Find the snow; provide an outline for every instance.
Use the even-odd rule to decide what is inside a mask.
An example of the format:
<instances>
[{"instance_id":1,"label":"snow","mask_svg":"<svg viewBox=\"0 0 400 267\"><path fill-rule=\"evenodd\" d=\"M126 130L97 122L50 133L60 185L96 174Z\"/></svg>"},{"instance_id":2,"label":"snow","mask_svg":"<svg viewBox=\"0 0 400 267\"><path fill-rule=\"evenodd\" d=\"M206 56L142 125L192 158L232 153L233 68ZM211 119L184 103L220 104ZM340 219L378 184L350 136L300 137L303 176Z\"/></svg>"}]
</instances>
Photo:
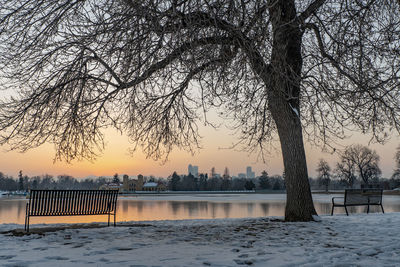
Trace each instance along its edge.
<instances>
[{"instance_id":1,"label":"snow","mask_svg":"<svg viewBox=\"0 0 400 267\"><path fill-rule=\"evenodd\" d=\"M148 182L144 184L143 187L156 187L159 185L157 183L153 182Z\"/></svg>"},{"instance_id":2,"label":"snow","mask_svg":"<svg viewBox=\"0 0 400 267\"><path fill-rule=\"evenodd\" d=\"M31 230L37 234L17 236L5 231L23 228L23 225L9 224L0 224L0 266L170 266L239 266L243 265L260 266L399 266L400 252L400 213L375 213L373 214L359 214L327 216L318 216L319 222L308 222L288 223L277 217L234 219L129 222L118 223L117 227L103 227L104 223L84 225L31 225ZM51 231L50 227L66 227L66 229ZM97 228L87 228L92 225Z\"/></svg>"},{"instance_id":3,"label":"snow","mask_svg":"<svg viewBox=\"0 0 400 267\"><path fill-rule=\"evenodd\" d=\"M0 191L0 198L4 197L8 197L10 193L11 192L5 191Z\"/></svg>"},{"instance_id":4,"label":"snow","mask_svg":"<svg viewBox=\"0 0 400 267\"><path fill-rule=\"evenodd\" d=\"M299 113L297 109L297 108L294 107L289 103L290 106L293 111L296 115L298 117L299 117Z\"/></svg>"}]
</instances>

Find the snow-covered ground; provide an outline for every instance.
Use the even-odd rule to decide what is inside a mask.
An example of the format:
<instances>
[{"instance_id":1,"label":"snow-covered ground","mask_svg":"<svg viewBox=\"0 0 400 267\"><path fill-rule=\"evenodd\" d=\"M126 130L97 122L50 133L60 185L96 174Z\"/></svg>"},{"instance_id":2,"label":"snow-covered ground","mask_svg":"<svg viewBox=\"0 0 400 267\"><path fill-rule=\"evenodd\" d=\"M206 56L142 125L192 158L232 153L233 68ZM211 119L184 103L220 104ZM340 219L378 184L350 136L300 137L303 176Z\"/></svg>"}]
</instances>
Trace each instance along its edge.
<instances>
[{"instance_id":1,"label":"snow-covered ground","mask_svg":"<svg viewBox=\"0 0 400 267\"><path fill-rule=\"evenodd\" d=\"M40 229L42 234L16 236L6 231L24 227L22 225L8 224L0 224L0 266L236 266L241 265L264 266L400 266L400 213L359 214L327 216L322 216L320 222L297 223L285 223L278 217L259 218L136 222L119 223L117 227L103 227L87 229L82 225L75 229L71 229L72 225L65 225L68 229L52 231L46 231L51 227L59 227L63 225L32 225L33 231Z\"/></svg>"}]
</instances>

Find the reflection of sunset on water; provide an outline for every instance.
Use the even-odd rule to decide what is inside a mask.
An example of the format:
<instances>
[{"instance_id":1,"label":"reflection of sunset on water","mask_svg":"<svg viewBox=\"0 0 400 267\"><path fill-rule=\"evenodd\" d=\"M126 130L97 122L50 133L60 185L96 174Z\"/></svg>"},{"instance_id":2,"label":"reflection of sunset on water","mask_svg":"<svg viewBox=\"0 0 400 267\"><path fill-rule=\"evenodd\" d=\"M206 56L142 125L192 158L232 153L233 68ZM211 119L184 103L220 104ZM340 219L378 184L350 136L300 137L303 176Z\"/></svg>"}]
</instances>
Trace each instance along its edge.
<instances>
[{"instance_id":1,"label":"reflection of sunset on water","mask_svg":"<svg viewBox=\"0 0 400 267\"><path fill-rule=\"evenodd\" d=\"M160 197L156 196L134 197L120 197L117 206L117 222L128 221L174 220L193 219L241 218L249 217L284 216L285 199L285 195L281 194L266 195L258 194L252 195L231 195L226 197L217 195L204 197L192 196L166 196ZM2 198L0 201L0 223L13 223L24 224L27 199L12 199ZM75 223L107 222L107 215L92 215L90 216L67 216L45 217L31 217L31 224ZM314 197L314 203L318 214L330 214L331 206L330 200L332 195ZM386 212L400 212L400 196L385 196L383 201ZM349 213L360 213L365 212L366 207L349 207ZM371 212L381 212L377 207L371 207ZM345 213L339 209L338 209L337 213Z\"/></svg>"}]
</instances>

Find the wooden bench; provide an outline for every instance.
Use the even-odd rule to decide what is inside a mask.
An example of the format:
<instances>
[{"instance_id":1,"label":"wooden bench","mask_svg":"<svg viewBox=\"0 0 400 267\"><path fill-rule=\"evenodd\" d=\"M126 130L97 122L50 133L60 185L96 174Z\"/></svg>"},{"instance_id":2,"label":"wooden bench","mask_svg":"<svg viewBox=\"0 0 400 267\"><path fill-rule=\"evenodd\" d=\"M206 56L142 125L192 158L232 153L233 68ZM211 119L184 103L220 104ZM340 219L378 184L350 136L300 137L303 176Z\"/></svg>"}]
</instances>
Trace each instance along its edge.
<instances>
[{"instance_id":1,"label":"wooden bench","mask_svg":"<svg viewBox=\"0 0 400 267\"><path fill-rule=\"evenodd\" d=\"M114 215L114 227L116 224L116 206L118 194L118 190L31 190L29 196L29 201L26 206L25 231L29 232L29 220L31 216L63 216L98 215L108 215L108 227L110 224L110 215Z\"/></svg>"},{"instance_id":2,"label":"wooden bench","mask_svg":"<svg viewBox=\"0 0 400 267\"><path fill-rule=\"evenodd\" d=\"M384 210L382 204L382 197L383 189L346 189L344 197L332 197L332 206L331 215L333 215L334 209L336 207L344 207L348 217L348 212L347 207L352 206L367 206L367 213L369 213L369 208L373 205L381 207L383 214ZM340 199L344 199L343 202L335 202L335 199Z\"/></svg>"}]
</instances>

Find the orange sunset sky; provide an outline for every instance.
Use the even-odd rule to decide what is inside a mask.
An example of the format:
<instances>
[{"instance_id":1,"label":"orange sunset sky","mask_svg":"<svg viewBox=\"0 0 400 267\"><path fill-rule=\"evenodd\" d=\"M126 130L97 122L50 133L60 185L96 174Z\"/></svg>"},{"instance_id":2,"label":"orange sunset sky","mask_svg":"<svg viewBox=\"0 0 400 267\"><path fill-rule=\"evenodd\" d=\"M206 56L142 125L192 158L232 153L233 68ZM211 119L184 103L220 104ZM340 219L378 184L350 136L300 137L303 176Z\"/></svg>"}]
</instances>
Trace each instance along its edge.
<instances>
[{"instance_id":1,"label":"orange sunset sky","mask_svg":"<svg viewBox=\"0 0 400 267\"><path fill-rule=\"evenodd\" d=\"M265 169L270 175L282 174L283 168L281 155L278 149L272 150L264 164L261 159L257 160L257 154L251 154L228 149L236 140L227 129L223 128L218 130L208 127L202 127L199 132L203 136L201 149L193 156L188 152L175 149L170 155L168 160L165 164L149 159L140 151L130 154L128 149L131 145L127 137L119 134L112 130L106 131L106 147L102 154L95 162L81 161L76 161L69 164L62 162L53 163L54 153L54 147L50 144L31 150L26 153L7 152L7 146L0 147L0 172L17 177L20 169L27 176L50 174L56 176L62 174L67 174L79 178L90 176L111 176L116 173L134 176L141 174L146 176L151 175L158 177L166 177L176 171L180 174L186 174L188 164L197 165L200 173L210 173L211 168L215 167L217 173L222 173L227 166L231 175L235 176L240 172L244 173L247 166L252 166L257 176ZM392 138L385 145L375 144L370 145L370 148L375 149L381 157L380 165L383 177L390 177L395 167L394 156L396 148L400 143L399 134L393 134ZM318 147L313 147L306 143L306 150L309 175L315 177L315 171L319 158L325 158L333 169L337 160L337 156L324 152ZM368 145L369 137L354 133L351 138L340 142L344 145L355 143ZM275 148L279 148L278 142Z\"/></svg>"}]
</instances>

